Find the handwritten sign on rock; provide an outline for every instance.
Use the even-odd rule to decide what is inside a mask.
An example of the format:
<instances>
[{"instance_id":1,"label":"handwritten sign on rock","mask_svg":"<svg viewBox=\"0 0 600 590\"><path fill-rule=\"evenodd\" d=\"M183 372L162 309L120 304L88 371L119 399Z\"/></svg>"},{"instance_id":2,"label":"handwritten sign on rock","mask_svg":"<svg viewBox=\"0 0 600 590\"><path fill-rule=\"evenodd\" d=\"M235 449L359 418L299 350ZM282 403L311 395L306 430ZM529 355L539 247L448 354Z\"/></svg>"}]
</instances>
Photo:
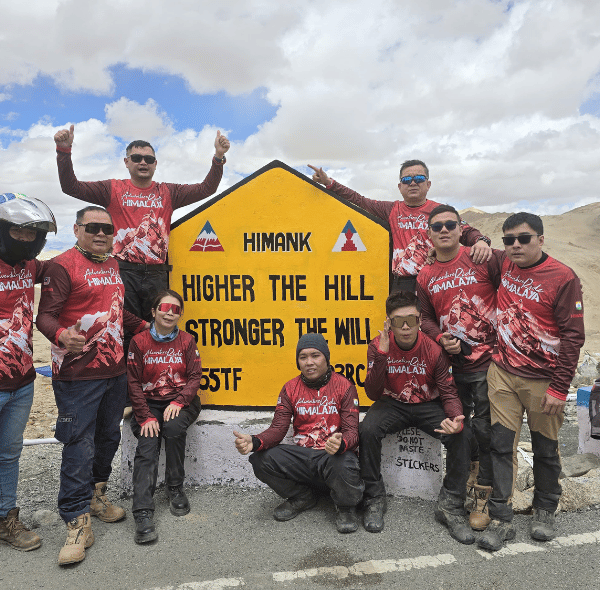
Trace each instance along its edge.
<instances>
[{"instance_id":1,"label":"handwritten sign on rock","mask_svg":"<svg viewBox=\"0 0 600 590\"><path fill-rule=\"evenodd\" d=\"M426 434L415 427L410 427L397 433L388 435L383 441L381 469L387 492L394 495L402 495L412 497L418 497L429 500L437 499L442 482L443 474L443 465L440 441Z\"/></svg>"}]
</instances>

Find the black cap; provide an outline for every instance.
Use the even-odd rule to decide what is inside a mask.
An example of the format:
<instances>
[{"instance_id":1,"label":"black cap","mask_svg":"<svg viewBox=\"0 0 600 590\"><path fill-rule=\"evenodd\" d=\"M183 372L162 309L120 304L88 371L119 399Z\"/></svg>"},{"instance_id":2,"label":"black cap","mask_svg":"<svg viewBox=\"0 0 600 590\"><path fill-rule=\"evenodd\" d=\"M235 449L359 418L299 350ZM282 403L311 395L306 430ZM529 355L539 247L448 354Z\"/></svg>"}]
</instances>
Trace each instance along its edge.
<instances>
[{"instance_id":1,"label":"black cap","mask_svg":"<svg viewBox=\"0 0 600 590\"><path fill-rule=\"evenodd\" d=\"M296 356L297 366L299 369L298 359L300 352L304 349L313 348L319 350L326 358L327 364L330 365L330 352L327 343L322 335L317 333L307 333L300 338L297 345Z\"/></svg>"}]
</instances>

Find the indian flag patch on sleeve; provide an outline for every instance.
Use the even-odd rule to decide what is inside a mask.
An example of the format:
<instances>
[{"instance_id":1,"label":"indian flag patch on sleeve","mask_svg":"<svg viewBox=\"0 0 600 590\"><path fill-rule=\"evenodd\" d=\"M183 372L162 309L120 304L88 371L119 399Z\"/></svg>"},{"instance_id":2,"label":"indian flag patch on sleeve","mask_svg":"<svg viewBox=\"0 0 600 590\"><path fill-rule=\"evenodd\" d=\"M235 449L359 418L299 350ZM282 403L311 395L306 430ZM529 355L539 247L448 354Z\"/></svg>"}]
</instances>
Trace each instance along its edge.
<instances>
[{"instance_id":1,"label":"indian flag patch on sleeve","mask_svg":"<svg viewBox=\"0 0 600 590\"><path fill-rule=\"evenodd\" d=\"M580 301L576 301L575 304L575 308L577 311L581 311L582 309L582 302Z\"/></svg>"}]
</instances>

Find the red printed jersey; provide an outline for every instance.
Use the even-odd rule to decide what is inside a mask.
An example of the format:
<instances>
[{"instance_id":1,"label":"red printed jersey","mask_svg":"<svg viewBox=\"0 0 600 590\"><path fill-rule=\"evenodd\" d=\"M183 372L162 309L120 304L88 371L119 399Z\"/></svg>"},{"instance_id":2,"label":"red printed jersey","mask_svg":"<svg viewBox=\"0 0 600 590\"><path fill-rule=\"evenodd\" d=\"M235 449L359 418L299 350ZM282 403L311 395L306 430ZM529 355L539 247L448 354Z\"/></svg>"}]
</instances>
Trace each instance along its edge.
<instances>
[{"instance_id":1,"label":"red printed jersey","mask_svg":"<svg viewBox=\"0 0 600 590\"><path fill-rule=\"evenodd\" d=\"M498 291L497 301L498 351L492 359L509 373L532 379L551 379L550 388L565 399L579 359L579 351L584 342L583 304L580 280L571 269L550 256L541 263L528 269L521 269L507 258L503 261L501 284Z\"/></svg>"},{"instance_id":2,"label":"red printed jersey","mask_svg":"<svg viewBox=\"0 0 600 590\"><path fill-rule=\"evenodd\" d=\"M487 263L479 264L474 263L466 247L461 247L455 259L445 262L436 261L432 264L424 266L417 277L417 291L422 309L422 331L434 340L443 333L449 333L471 345L473 353L465 358L465 365L453 371L462 373L484 371L490 364L496 337L496 293L500 278L503 252L495 250L492 258Z\"/></svg>"},{"instance_id":3,"label":"red printed jersey","mask_svg":"<svg viewBox=\"0 0 600 590\"><path fill-rule=\"evenodd\" d=\"M73 248L52 259L44 278L36 323L38 328L51 342L53 380L67 381L111 378L123 374L126 370L123 349L123 309L124 289L117 262L112 257L102 263L94 263ZM81 324L80 333L86 337L86 343L81 354L70 353L58 343L58 337L64 329L74 328L79 320ZM134 332L144 329L145 322L125 311L127 328Z\"/></svg>"},{"instance_id":4,"label":"red printed jersey","mask_svg":"<svg viewBox=\"0 0 600 590\"><path fill-rule=\"evenodd\" d=\"M113 254L116 259L131 263L162 264L166 263L169 241L171 219L173 210L209 197L216 192L222 176L223 167L213 159L212 167L203 183L188 185L155 182L147 189L138 188L129 180L108 180L96 182L80 182L75 176L72 165L70 150L65 151L57 148L57 157L59 176L63 192L78 199L105 207L112 216L116 231L114 237Z\"/></svg>"},{"instance_id":5,"label":"red printed jersey","mask_svg":"<svg viewBox=\"0 0 600 590\"><path fill-rule=\"evenodd\" d=\"M202 371L200 356L193 337L189 334L180 330L176 338L170 342L158 342L153 339L148 329L133 338L129 348L127 364L129 394L138 424L142 425L147 421L153 419L146 400L164 400L186 408L198 393Z\"/></svg>"},{"instance_id":6,"label":"red printed jersey","mask_svg":"<svg viewBox=\"0 0 600 590\"><path fill-rule=\"evenodd\" d=\"M462 414L462 406L452 376L448 356L438 344L419 331L415 345L410 350L403 350L396 343L393 333L389 331L390 344L388 353L382 352L379 347L380 336L376 337L369 345L367 357L368 369L364 387L369 398L376 401L383 395L391 397L403 403L416 404L440 399L447 417L452 419Z\"/></svg>"},{"instance_id":7,"label":"red printed jersey","mask_svg":"<svg viewBox=\"0 0 600 590\"><path fill-rule=\"evenodd\" d=\"M14 391L32 382L35 378L35 371L33 365L33 334L34 284L40 282L49 263L32 260L12 267L0 259L0 391Z\"/></svg>"},{"instance_id":8,"label":"red printed jersey","mask_svg":"<svg viewBox=\"0 0 600 590\"><path fill-rule=\"evenodd\" d=\"M111 180L111 198L106 207L112 217L117 230L114 239L113 254L115 258L132 263L155 264L165 264L168 250L170 224L173 210L168 186L163 183L159 184L155 183L148 189L137 189L130 180Z\"/></svg>"},{"instance_id":9,"label":"red printed jersey","mask_svg":"<svg viewBox=\"0 0 600 590\"><path fill-rule=\"evenodd\" d=\"M429 213L440 203L428 200L422 205L417 207L410 207L403 201L380 201L369 199L335 181L329 190L346 199L389 224L392 240L393 249L392 264L392 274L400 276L417 276L424 264L429 250L433 245L427 235ZM482 235L478 230L469 226L466 222L462 222L461 244L472 246Z\"/></svg>"},{"instance_id":10,"label":"red printed jersey","mask_svg":"<svg viewBox=\"0 0 600 590\"><path fill-rule=\"evenodd\" d=\"M330 381L318 390L307 387L299 376L285 384L279 396L272 424L269 428L257 436L262 444L257 450L264 450L276 446L286 436L292 417L294 441L298 446L322 450L330 437L337 432L341 432L346 451L355 449L358 444L358 424L359 408L358 395L355 387L345 377L333 372Z\"/></svg>"}]
</instances>

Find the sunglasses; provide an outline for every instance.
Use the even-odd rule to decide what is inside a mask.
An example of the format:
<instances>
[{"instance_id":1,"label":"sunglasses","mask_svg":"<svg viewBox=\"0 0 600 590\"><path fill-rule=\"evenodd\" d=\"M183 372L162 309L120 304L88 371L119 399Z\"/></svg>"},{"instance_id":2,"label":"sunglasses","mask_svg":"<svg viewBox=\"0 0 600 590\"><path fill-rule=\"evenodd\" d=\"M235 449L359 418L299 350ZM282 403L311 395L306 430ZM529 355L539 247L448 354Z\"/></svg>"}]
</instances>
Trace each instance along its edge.
<instances>
[{"instance_id":1,"label":"sunglasses","mask_svg":"<svg viewBox=\"0 0 600 590\"><path fill-rule=\"evenodd\" d=\"M412 176L407 176L401 177L400 182L403 184L408 185L412 184L413 179L416 184L420 184L427 181L428 180L426 176L422 175L416 175Z\"/></svg>"},{"instance_id":2,"label":"sunglasses","mask_svg":"<svg viewBox=\"0 0 600 590\"><path fill-rule=\"evenodd\" d=\"M458 221L447 221L445 222L437 222L429 226L432 231L436 233L440 232L444 227L449 231L453 231L458 226Z\"/></svg>"},{"instance_id":3,"label":"sunglasses","mask_svg":"<svg viewBox=\"0 0 600 590\"><path fill-rule=\"evenodd\" d=\"M398 328L402 328L406 322L409 328L412 328L418 325L420 317L413 315L409 315L407 316L395 316L394 318L390 318L390 322L392 327Z\"/></svg>"},{"instance_id":4,"label":"sunglasses","mask_svg":"<svg viewBox=\"0 0 600 590\"><path fill-rule=\"evenodd\" d=\"M151 155L131 154L132 155L128 156L131 161L135 163L140 163L143 159L146 164L154 164L156 161L156 157Z\"/></svg>"},{"instance_id":5,"label":"sunglasses","mask_svg":"<svg viewBox=\"0 0 600 590\"><path fill-rule=\"evenodd\" d=\"M107 236L114 234L114 225L106 223L101 223L91 222L86 224L82 224L78 223L77 225L85 228L85 233L96 235L101 231Z\"/></svg>"},{"instance_id":6,"label":"sunglasses","mask_svg":"<svg viewBox=\"0 0 600 590\"><path fill-rule=\"evenodd\" d=\"M175 315L180 315L181 313L181 306L176 304L168 303L161 303L157 306L157 310L161 312L166 313L170 311Z\"/></svg>"},{"instance_id":7,"label":"sunglasses","mask_svg":"<svg viewBox=\"0 0 600 590\"><path fill-rule=\"evenodd\" d=\"M515 240L518 240L519 243L523 245L531 243L531 238L535 236L540 238L541 234L524 234L516 236L506 236L502 237L502 242L503 240L504 245L511 246L515 243Z\"/></svg>"}]
</instances>

